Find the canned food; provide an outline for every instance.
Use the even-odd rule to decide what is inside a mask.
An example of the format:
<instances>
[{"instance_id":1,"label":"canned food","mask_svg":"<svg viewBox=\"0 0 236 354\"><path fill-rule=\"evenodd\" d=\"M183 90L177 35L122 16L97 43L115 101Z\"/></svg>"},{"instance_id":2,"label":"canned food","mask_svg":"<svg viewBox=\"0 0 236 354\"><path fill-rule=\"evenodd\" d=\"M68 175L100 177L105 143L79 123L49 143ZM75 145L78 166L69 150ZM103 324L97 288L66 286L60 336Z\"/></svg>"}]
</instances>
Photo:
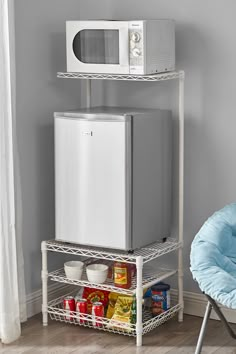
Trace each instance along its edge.
<instances>
[{"instance_id":1,"label":"canned food","mask_svg":"<svg viewBox=\"0 0 236 354\"><path fill-rule=\"evenodd\" d=\"M100 302L94 302L92 306L92 323L94 327L102 327L102 323L97 322L97 317L104 317L104 307L102 303Z\"/></svg>"},{"instance_id":2,"label":"canned food","mask_svg":"<svg viewBox=\"0 0 236 354\"><path fill-rule=\"evenodd\" d=\"M116 287L128 289L131 287L131 271L130 266L128 263L120 262L116 261L115 263L114 261L114 284Z\"/></svg>"},{"instance_id":3,"label":"canned food","mask_svg":"<svg viewBox=\"0 0 236 354\"><path fill-rule=\"evenodd\" d=\"M78 315L83 314L87 314L87 301L86 299L76 298L75 299L76 314ZM86 322L86 320L82 318L77 318L77 322L78 322L82 324Z\"/></svg>"},{"instance_id":4,"label":"canned food","mask_svg":"<svg viewBox=\"0 0 236 354\"><path fill-rule=\"evenodd\" d=\"M162 284L158 284L151 287L152 310L152 315L155 316L156 316L164 312L170 308L170 287L168 284L160 283Z\"/></svg>"},{"instance_id":5,"label":"canned food","mask_svg":"<svg viewBox=\"0 0 236 354\"><path fill-rule=\"evenodd\" d=\"M68 320L72 321L73 319L72 315L74 314L75 310L75 301L74 297L70 296L68 296L64 298L63 303L63 307L65 311L65 319Z\"/></svg>"}]
</instances>

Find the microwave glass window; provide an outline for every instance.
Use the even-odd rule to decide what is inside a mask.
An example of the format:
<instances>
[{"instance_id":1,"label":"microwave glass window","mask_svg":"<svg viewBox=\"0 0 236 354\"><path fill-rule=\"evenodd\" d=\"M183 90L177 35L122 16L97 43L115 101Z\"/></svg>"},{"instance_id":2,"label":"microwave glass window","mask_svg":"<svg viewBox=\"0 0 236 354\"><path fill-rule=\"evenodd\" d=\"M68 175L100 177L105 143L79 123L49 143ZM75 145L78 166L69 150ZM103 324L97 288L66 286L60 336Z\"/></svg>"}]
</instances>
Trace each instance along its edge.
<instances>
[{"instance_id":1,"label":"microwave glass window","mask_svg":"<svg viewBox=\"0 0 236 354\"><path fill-rule=\"evenodd\" d=\"M78 60L84 63L91 64L119 64L119 30L93 30L89 29L78 32L73 41L73 51Z\"/></svg>"}]
</instances>

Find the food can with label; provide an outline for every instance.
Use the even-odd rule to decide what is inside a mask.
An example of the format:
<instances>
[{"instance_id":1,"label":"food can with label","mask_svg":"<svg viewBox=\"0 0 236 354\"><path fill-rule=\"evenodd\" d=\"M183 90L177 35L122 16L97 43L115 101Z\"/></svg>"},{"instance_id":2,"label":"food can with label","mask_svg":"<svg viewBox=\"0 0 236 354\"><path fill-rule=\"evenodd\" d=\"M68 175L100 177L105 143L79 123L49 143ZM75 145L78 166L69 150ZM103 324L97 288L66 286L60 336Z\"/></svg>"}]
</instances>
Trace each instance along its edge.
<instances>
[{"instance_id":1,"label":"food can with label","mask_svg":"<svg viewBox=\"0 0 236 354\"><path fill-rule=\"evenodd\" d=\"M151 287L152 310L152 315L155 316L156 316L166 311L170 308L170 287L168 284L160 283L161 284L157 284Z\"/></svg>"},{"instance_id":2,"label":"food can with label","mask_svg":"<svg viewBox=\"0 0 236 354\"><path fill-rule=\"evenodd\" d=\"M86 299L76 298L75 297L76 314L78 315L83 314L87 314L87 301ZM77 318L77 322L78 322L82 324L86 322L86 320L82 318Z\"/></svg>"},{"instance_id":3,"label":"food can with label","mask_svg":"<svg viewBox=\"0 0 236 354\"><path fill-rule=\"evenodd\" d=\"M116 261L115 263L114 261L114 284L116 287L129 289L131 286L131 273L130 266L128 263L120 262Z\"/></svg>"},{"instance_id":4,"label":"food can with label","mask_svg":"<svg viewBox=\"0 0 236 354\"><path fill-rule=\"evenodd\" d=\"M72 315L73 315L76 309L75 308L75 300L73 296L66 296L63 301L63 307L65 311L65 320L69 320L72 321L73 319Z\"/></svg>"},{"instance_id":5,"label":"food can with label","mask_svg":"<svg viewBox=\"0 0 236 354\"><path fill-rule=\"evenodd\" d=\"M97 317L104 317L104 307L102 303L100 302L94 302L92 306L92 323L94 327L102 327L103 325L102 323L98 322L97 321Z\"/></svg>"}]
</instances>

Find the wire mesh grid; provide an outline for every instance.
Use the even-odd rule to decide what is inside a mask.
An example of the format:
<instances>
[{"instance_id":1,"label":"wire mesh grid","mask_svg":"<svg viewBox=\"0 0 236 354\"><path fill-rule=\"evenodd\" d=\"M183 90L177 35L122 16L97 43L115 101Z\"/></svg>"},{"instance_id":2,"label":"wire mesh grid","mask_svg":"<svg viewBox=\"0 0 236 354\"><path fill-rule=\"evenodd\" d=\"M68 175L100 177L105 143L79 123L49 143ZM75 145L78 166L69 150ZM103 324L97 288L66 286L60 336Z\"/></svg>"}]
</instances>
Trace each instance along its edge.
<instances>
[{"instance_id":1,"label":"wire mesh grid","mask_svg":"<svg viewBox=\"0 0 236 354\"><path fill-rule=\"evenodd\" d=\"M130 252L110 249L100 248L85 246L53 240L44 241L45 248L49 251L76 255L95 258L99 259L103 259L115 261L121 261L131 263L136 263L137 257L142 256L143 258L143 263L148 262L156 258L182 247L182 244L175 239L169 237L166 242L156 242L148 246L134 250L131 254Z\"/></svg>"},{"instance_id":2,"label":"wire mesh grid","mask_svg":"<svg viewBox=\"0 0 236 354\"><path fill-rule=\"evenodd\" d=\"M95 317L89 314L80 314L70 311L68 314L68 310L64 310L63 305L63 300L66 295L62 296L49 302L47 310L52 320L63 322L80 326L88 327L104 331L126 335L131 336L136 336L136 324L124 324L123 322L111 320L106 318L97 316ZM157 316L153 317L150 311L146 310L143 311L143 327L142 334L146 334L155 328L159 326L174 316L182 307L178 304L161 314ZM69 295L73 295L75 293L74 291L69 293Z\"/></svg>"},{"instance_id":3,"label":"wire mesh grid","mask_svg":"<svg viewBox=\"0 0 236 354\"><path fill-rule=\"evenodd\" d=\"M171 72L161 73L156 74L144 75L131 75L105 74L87 73L65 72L58 72L57 75L58 78L66 78L81 79L85 79L116 80L123 81L121 80L130 81L151 81L155 82L158 81L162 81L174 79L178 79L184 75L184 71L175 71Z\"/></svg>"},{"instance_id":4,"label":"wire mesh grid","mask_svg":"<svg viewBox=\"0 0 236 354\"><path fill-rule=\"evenodd\" d=\"M127 295L134 295L136 290L137 285L137 281L136 276L132 278L132 283L130 289L126 289L115 287L112 279L108 278L105 283L101 284L93 283L87 280L86 272L84 269L81 280L70 279L66 277L65 273L63 268L61 268L48 274L49 279L53 281L84 287L88 287L93 288L114 292ZM158 282L163 280L173 275L177 272L176 270L164 269L160 269L156 270L148 267L146 270L144 267L143 276L143 289L151 286Z\"/></svg>"},{"instance_id":5,"label":"wire mesh grid","mask_svg":"<svg viewBox=\"0 0 236 354\"><path fill-rule=\"evenodd\" d=\"M49 302L47 310L52 320L63 322L80 326L88 327L104 331L126 335L131 336L136 336L135 329L136 328L135 324L125 324L119 321L112 321L112 323L110 319L103 317L95 316L88 314L84 314L71 311L68 314L68 310L64 310L63 305L63 300L66 295L63 296ZM75 295L75 291L73 291L68 294L70 295Z\"/></svg>"},{"instance_id":6,"label":"wire mesh grid","mask_svg":"<svg viewBox=\"0 0 236 354\"><path fill-rule=\"evenodd\" d=\"M151 318L148 315L144 314L144 318L143 320L144 322L143 327L143 331L142 333L143 335L151 331L157 327L161 325L170 319L175 315L176 315L179 310L181 309L181 305L180 304L176 304L176 305L172 307L168 310L164 312L158 316Z\"/></svg>"},{"instance_id":7,"label":"wire mesh grid","mask_svg":"<svg viewBox=\"0 0 236 354\"><path fill-rule=\"evenodd\" d=\"M120 328L120 329L113 327L109 327L104 321L100 322L98 320L98 316L96 319L96 325L93 324L93 320L89 319L89 315L83 317L82 315L80 319L79 319L77 315L70 320L65 319L65 314L59 310L52 309L48 309L48 312L50 316L51 320L54 320L66 323L73 325L87 327L95 329L104 331L109 332L131 336L135 337L136 336L135 331L129 331L131 330L125 331L125 330Z\"/></svg>"}]
</instances>

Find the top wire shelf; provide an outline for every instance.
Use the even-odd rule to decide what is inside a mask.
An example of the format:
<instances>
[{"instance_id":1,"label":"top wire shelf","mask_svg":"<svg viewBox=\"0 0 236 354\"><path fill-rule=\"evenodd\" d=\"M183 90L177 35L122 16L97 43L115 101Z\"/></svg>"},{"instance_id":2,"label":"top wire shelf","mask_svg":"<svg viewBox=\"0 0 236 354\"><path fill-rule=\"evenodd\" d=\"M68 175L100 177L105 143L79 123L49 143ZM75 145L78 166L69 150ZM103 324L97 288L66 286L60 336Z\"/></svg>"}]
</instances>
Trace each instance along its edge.
<instances>
[{"instance_id":1,"label":"top wire shelf","mask_svg":"<svg viewBox=\"0 0 236 354\"><path fill-rule=\"evenodd\" d=\"M134 250L132 253L125 251L109 249L95 247L83 246L79 245L55 240L43 241L42 244L42 250L76 255L81 256L90 257L99 259L103 259L115 261L121 261L129 263L136 263L136 259L140 256L143 257L143 263L148 262L156 258L180 248L183 245L175 239L169 237L166 242L156 242L145 247Z\"/></svg>"},{"instance_id":2,"label":"top wire shelf","mask_svg":"<svg viewBox=\"0 0 236 354\"><path fill-rule=\"evenodd\" d=\"M128 74L124 75L114 74L108 74L88 73L66 72L58 72L57 75L58 78L63 78L84 79L106 80L133 81L151 81L153 82L169 80L175 79L184 78L184 71L180 70L182 71L174 71L162 73L146 75L132 75Z\"/></svg>"}]
</instances>

